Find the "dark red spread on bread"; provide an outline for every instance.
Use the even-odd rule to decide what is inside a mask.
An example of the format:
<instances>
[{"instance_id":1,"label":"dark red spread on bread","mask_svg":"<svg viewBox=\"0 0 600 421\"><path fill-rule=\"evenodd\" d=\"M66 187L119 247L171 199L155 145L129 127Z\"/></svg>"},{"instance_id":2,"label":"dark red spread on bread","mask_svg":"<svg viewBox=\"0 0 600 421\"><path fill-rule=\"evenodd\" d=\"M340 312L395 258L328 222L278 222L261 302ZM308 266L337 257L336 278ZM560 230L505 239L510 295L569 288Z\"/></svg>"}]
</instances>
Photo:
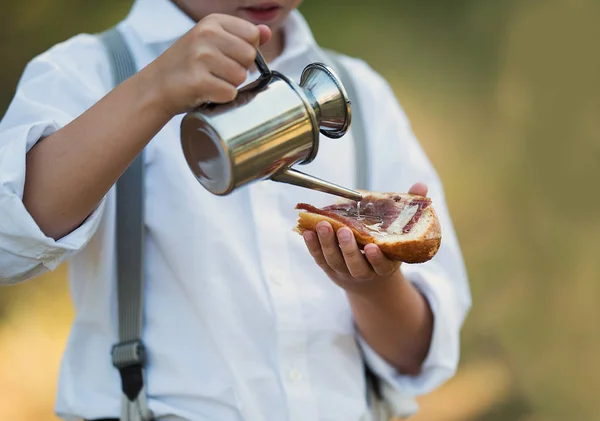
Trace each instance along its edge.
<instances>
[{"instance_id":1,"label":"dark red spread on bread","mask_svg":"<svg viewBox=\"0 0 600 421\"><path fill-rule=\"evenodd\" d=\"M416 200L412 200L409 205L419 205L414 215L409 221L403 228L403 234L408 233L417 222L418 222L422 215L424 210L429 206L431 202L430 199L420 199Z\"/></svg>"},{"instance_id":2,"label":"dark red spread on bread","mask_svg":"<svg viewBox=\"0 0 600 421\"><path fill-rule=\"evenodd\" d=\"M419 205L413 216L403 228L403 233L408 233L413 226L417 223L424 211L431 203L430 198L415 198L407 200L403 200L400 196L386 198L370 197L365 197L360 203L360 210L358 202L350 202L332 205L320 209L314 206L300 202L295 208L298 209L325 216L338 221L350 227L363 234L369 235L371 231L368 226L377 225L377 230L384 233L389 227L398 217L405 207L410 206Z\"/></svg>"}]
</instances>

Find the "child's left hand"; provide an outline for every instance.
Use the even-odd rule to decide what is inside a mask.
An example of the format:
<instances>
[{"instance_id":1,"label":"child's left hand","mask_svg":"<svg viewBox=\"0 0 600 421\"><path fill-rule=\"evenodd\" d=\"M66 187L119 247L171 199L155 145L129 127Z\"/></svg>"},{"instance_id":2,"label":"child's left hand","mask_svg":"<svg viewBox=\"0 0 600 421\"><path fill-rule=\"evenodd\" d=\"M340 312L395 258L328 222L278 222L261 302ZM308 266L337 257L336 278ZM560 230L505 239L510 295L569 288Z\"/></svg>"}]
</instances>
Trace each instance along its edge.
<instances>
[{"instance_id":1,"label":"child's left hand","mask_svg":"<svg viewBox=\"0 0 600 421\"><path fill-rule=\"evenodd\" d=\"M336 284L348 291L358 293L365 292L374 288L382 281L394 279L401 276L399 269L401 263L387 258L375 244L367 244L364 248L364 253L359 249L352 231L346 227L340 228L335 234L332 225L324 220L317 224L317 233L308 230L303 235L308 249L315 261ZM428 189L424 183L417 183L411 187L408 193L426 196Z\"/></svg>"}]
</instances>

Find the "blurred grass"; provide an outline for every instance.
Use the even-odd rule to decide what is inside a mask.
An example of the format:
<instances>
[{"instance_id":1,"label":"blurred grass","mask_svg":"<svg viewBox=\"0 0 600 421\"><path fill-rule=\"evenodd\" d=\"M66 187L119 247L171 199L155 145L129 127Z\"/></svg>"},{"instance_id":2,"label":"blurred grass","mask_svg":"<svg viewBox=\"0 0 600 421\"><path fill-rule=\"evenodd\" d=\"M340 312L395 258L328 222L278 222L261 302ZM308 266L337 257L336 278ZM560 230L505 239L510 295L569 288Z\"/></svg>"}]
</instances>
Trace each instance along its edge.
<instances>
[{"instance_id":1,"label":"blurred grass","mask_svg":"<svg viewBox=\"0 0 600 421\"><path fill-rule=\"evenodd\" d=\"M474 306L463 333L463 357L457 377L435 392L421 399L422 411L415 420L520 421L599 421L600 410L595 396L600 388L600 262L597 243L600 232L600 201L593 186L600 175L600 60L597 45L600 34L600 3L596 0L497 1L485 0L373 0L369 2L330 0L323 2L306 0L301 9L310 21L317 39L324 45L364 59L389 80L412 121L413 127L442 177L471 278ZM18 286L0 289L0 419L50 421L58 363L72 314L63 266L58 272ZM87 0L28 1L5 0L0 18L0 51L5 59L0 87L0 111L6 108L26 60L57 42L80 31L99 31L126 15L130 2L107 0L100 3Z\"/></svg>"}]
</instances>

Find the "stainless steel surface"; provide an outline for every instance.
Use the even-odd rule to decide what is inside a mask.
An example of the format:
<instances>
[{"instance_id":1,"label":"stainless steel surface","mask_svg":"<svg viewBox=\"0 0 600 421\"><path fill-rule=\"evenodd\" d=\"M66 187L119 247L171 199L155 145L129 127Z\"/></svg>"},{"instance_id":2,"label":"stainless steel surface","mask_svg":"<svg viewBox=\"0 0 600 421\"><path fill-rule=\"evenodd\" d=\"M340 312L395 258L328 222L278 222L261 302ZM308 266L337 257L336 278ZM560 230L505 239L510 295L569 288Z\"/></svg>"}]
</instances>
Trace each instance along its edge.
<instances>
[{"instance_id":1,"label":"stainless steel surface","mask_svg":"<svg viewBox=\"0 0 600 421\"><path fill-rule=\"evenodd\" d=\"M343 136L348 129L351 123L351 105L350 100L346 91L339 79L332 69L325 65L320 63L314 63L308 65L302 73L299 85L303 88L316 111L320 132L331 138L338 138Z\"/></svg>"},{"instance_id":2,"label":"stainless steel surface","mask_svg":"<svg viewBox=\"0 0 600 421\"><path fill-rule=\"evenodd\" d=\"M361 193L345 188L293 169L288 169L272 176L271 179L275 181L315 190L345 198L356 201L361 201L362 197Z\"/></svg>"},{"instance_id":3,"label":"stainless steel surface","mask_svg":"<svg viewBox=\"0 0 600 421\"><path fill-rule=\"evenodd\" d=\"M273 73L271 80L263 86L250 86L241 90L235 100L227 104L215 106L212 105L188 114L184 118L181 126L183 150L191 170L205 188L217 195L224 195L252 181L266 179L283 168L305 160L312 152L314 135L313 128L314 112L310 113L305 104L285 80Z\"/></svg>"},{"instance_id":4,"label":"stainless steel surface","mask_svg":"<svg viewBox=\"0 0 600 421\"><path fill-rule=\"evenodd\" d=\"M181 124L181 139L183 152L190 169L204 188L217 195L225 195L251 182L269 179L276 174L277 180L292 184L355 199L361 197L358 193L296 171L285 171L295 164L304 164L312 161L317 154L319 145L319 132L331 138L341 137L349 128L351 117L350 101L343 87L331 69L319 63L308 65L302 75L300 87L283 75L270 70L258 51L255 62L261 76L255 81L241 89L234 100L225 104L206 104L185 115Z\"/></svg>"}]
</instances>

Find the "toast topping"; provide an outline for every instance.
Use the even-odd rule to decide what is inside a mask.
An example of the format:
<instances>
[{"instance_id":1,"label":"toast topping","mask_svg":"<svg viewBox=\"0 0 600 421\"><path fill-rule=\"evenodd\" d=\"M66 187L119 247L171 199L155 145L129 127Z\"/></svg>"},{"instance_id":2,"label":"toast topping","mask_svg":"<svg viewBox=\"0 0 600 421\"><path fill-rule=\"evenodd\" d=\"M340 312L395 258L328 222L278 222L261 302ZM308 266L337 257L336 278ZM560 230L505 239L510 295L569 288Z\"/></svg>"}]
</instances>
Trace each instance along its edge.
<instances>
[{"instance_id":1,"label":"toast topping","mask_svg":"<svg viewBox=\"0 0 600 421\"><path fill-rule=\"evenodd\" d=\"M299 203L296 208L335 219L368 236L373 232L393 234L407 234L419 220L423 212L431 203L430 199L418 197L406 199L399 196L386 198L367 196L360 203L350 202L328 206L321 209L304 203Z\"/></svg>"}]
</instances>

